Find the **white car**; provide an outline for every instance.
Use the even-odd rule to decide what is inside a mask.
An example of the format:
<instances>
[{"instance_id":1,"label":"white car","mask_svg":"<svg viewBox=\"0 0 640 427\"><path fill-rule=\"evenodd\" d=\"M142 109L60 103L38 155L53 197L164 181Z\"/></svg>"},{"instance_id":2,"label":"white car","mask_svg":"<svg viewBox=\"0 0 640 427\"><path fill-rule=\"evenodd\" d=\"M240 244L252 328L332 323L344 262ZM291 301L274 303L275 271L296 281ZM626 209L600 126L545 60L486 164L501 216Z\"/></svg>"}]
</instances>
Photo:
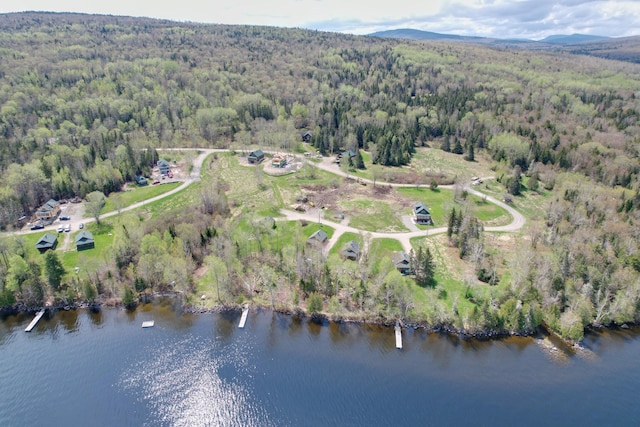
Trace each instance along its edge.
<instances>
[{"instance_id":1,"label":"white car","mask_svg":"<svg viewBox=\"0 0 640 427\"><path fill-rule=\"evenodd\" d=\"M57 228L57 232L60 233L64 231L64 227L62 225Z\"/></svg>"},{"instance_id":2,"label":"white car","mask_svg":"<svg viewBox=\"0 0 640 427\"><path fill-rule=\"evenodd\" d=\"M66 232L70 232L71 228L71 227L68 223L68 226L67 224L64 230Z\"/></svg>"}]
</instances>

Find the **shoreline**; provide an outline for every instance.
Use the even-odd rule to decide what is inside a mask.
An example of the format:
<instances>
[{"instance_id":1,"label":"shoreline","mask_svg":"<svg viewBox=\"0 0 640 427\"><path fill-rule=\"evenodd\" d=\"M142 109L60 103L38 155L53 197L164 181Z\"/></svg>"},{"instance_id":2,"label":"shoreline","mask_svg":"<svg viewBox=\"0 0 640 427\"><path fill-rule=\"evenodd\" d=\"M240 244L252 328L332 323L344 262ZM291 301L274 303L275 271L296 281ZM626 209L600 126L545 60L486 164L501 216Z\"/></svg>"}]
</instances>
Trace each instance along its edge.
<instances>
[{"instance_id":1,"label":"shoreline","mask_svg":"<svg viewBox=\"0 0 640 427\"><path fill-rule=\"evenodd\" d=\"M529 337L535 339L541 339L550 338L558 341L570 351L578 351L584 349L581 342L573 342L565 339L544 325L540 325L536 330L511 333L505 331L483 330L473 332L459 329L451 325L431 325L425 322L400 320L402 327L415 330L420 329L428 332L454 336L464 340L467 339L483 341L499 340L511 337ZM86 302L67 304L36 306L26 306L20 303L9 307L0 307L0 318L21 313L34 314L44 308L47 312L66 311L84 309L98 311L104 308L113 309L136 310L140 304L152 303L156 298L169 298L182 297L180 293L166 292L141 295L135 303L130 306L126 306L120 302L101 303L97 302L90 303ZM300 308L292 309L259 305L249 303L249 309L272 312L310 321L324 326L331 322L340 324L371 325L393 328L396 321L382 318L374 319L366 319L361 317L339 316L333 316L323 313L309 314ZM207 307L184 303L181 307L181 312L195 315L213 313L236 312L241 311L246 303L239 304L219 305ZM627 322L620 325L613 323L606 325L589 325L584 331L600 331L627 330L639 325L635 322Z\"/></svg>"}]
</instances>

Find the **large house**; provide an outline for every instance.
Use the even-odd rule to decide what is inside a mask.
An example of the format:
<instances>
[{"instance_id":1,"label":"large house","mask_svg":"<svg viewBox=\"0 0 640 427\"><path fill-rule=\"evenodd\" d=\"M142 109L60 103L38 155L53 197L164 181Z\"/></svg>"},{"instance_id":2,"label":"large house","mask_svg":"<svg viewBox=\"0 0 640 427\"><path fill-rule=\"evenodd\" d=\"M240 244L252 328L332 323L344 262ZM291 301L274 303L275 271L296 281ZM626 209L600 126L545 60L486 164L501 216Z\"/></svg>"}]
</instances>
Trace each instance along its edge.
<instances>
[{"instance_id":1,"label":"large house","mask_svg":"<svg viewBox=\"0 0 640 427\"><path fill-rule=\"evenodd\" d=\"M249 164L258 164L262 162L264 160L265 156L263 151L259 149L254 151L253 151L249 154L247 159Z\"/></svg>"},{"instance_id":2,"label":"large house","mask_svg":"<svg viewBox=\"0 0 640 427\"><path fill-rule=\"evenodd\" d=\"M341 250L340 253L342 257L350 260L354 260L354 261L358 259L360 255L360 244L352 240L346 243Z\"/></svg>"},{"instance_id":3,"label":"large house","mask_svg":"<svg viewBox=\"0 0 640 427\"><path fill-rule=\"evenodd\" d=\"M410 258L407 253L403 251L399 251L394 254L392 260L397 270L404 275L411 273Z\"/></svg>"},{"instance_id":4,"label":"large house","mask_svg":"<svg viewBox=\"0 0 640 427\"><path fill-rule=\"evenodd\" d=\"M170 163L167 160L161 159L157 162L158 169L160 174L163 175L167 175L170 173L171 169Z\"/></svg>"},{"instance_id":5,"label":"large house","mask_svg":"<svg viewBox=\"0 0 640 427\"><path fill-rule=\"evenodd\" d=\"M414 219L415 223L420 224L433 224L432 218L428 209L422 202L418 202L413 206Z\"/></svg>"},{"instance_id":6,"label":"large house","mask_svg":"<svg viewBox=\"0 0 640 427\"><path fill-rule=\"evenodd\" d=\"M312 234L307 240L307 244L314 245L322 245L326 242L328 237L327 233L323 230L318 230Z\"/></svg>"},{"instance_id":7,"label":"large house","mask_svg":"<svg viewBox=\"0 0 640 427\"><path fill-rule=\"evenodd\" d=\"M53 250L57 247L57 236L50 233L46 233L37 241L36 245L36 249L41 253L43 253L50 249Z\"/></svg>"},{"instance_id":8,"label":"large house","mask_svg":"<svg viewBox=\"0 0 640 427\"><path fill-rule=\"evenodd\" d=\"M60 210L60 203L52 199L51 199L40 207L36 212L36 217L39 219L50 219L54 218L59 214Z\"/></svg>"},{"instance_id":9,"label":"large house","mask_svg":"<svg viewBox=\"0 0 640 427\"><path fill-rule=\"evenodd\" d=\"M75 241L77 251L79 251L94 248L95 244L94 239L92 235L89 231L84 230L77 234Z\"/></svg>"}]
</instances>

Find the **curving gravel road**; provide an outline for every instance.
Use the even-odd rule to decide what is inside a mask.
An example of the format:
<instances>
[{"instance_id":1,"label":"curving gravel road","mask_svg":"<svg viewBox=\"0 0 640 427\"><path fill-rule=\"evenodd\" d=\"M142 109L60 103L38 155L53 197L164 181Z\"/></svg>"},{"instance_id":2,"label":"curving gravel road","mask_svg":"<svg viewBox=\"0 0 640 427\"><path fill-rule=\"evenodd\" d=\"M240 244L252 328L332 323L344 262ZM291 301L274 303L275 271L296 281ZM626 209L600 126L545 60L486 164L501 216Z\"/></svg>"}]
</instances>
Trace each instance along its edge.
<instances>
[{"instance_id":1,"label":"curving gravel road","mask_svg":"<svg viewBox=\"0 0 640 427\"><path fill-rule=\"evenodd\" d=\"M358 233L362 232L370 234L374 238L391 238L400 241L405 251L409 252L412 247L410 243L410 238L445 233L448 227L431 228L427 230L391 233L371 232L358 229L331 221L322 219L322 222L333 227L335 231L325 248L325 254L334 245L342 234L346 232ZM512 223L502 226L485 227L484 230L491 232L514 232L518 231L525 225L526 221L525 217L512 207L505 203L478 191L466 185L465 190L470 193L481 197L485 197L487 201L503 208L513 217ZM344 172L334 163L332 158L324 158L320 163L309 162L309 164L331 173L346 177L354 175L349 175ZM318 218L317 214L310 214L282 209L281 212L287 219L296 220L302 219L312 222L317 222ZM388 185L394 187L416 187L413 184L387 183L378 180L375 185ZM358 178L365 183L373 184L372 180L364 178ZM443 185L438 188L453 189L453 185Z\"/></svg>"},{"instance_id":2,"label":"curving gravel road","mask_svg":"<svg viewBox=\"0 0 640 427\"><path fill-rule=\"evenodd\" d=\"M322 223L329 225L336 230L325 248L325 253L334 245L343 233L348 232L369 234L374 238L391 238L399 241L407 252L411 249L410 238L445 233L448 228L442 227L416 231L402 232L371 232L359 229L343 224L328 220L322 218ZM210 154L218 152L228 152L232 150L224 149L186 148L174 148L172 149L156 149L160 151L198 151L199 155L194 159L191 172L185 181L178 187L170 191L152 198L131 205L116 211L103 214L100 218L107 218L123 212L139 208L148 203L162 199L183 190L194 182L199 181L203 162ZM510 224L502 226L486 227L484 231L497 232L514 232L519 230L525 225L526 219L520 213L510 206L494 198L469 187L464 187L469 193L486 198L486 200L503 208L512 216L513 220ZM281 213L289 220L305 220L311 222L319 221L317 213L313 214L281 209ZM331 158L324 158L321 163L308 162L308 164L340 176L347 177L348 175L342 171L333 163ZM66 220L64 224L69 224L73 230L77 230L80 223L88 223L96 220L93 218L72 218L71 222ZM47 231L56 231L59 224L55 223L40 230L22 230L17 233L31 233ZM413 184L400 184L377 181L377 185L389 185L395 187L413 187ZM359 180L373 184L372 180L361 178ZM440 186L440 188L453 188L453 186Z\"/></svg>"}]
</instances>

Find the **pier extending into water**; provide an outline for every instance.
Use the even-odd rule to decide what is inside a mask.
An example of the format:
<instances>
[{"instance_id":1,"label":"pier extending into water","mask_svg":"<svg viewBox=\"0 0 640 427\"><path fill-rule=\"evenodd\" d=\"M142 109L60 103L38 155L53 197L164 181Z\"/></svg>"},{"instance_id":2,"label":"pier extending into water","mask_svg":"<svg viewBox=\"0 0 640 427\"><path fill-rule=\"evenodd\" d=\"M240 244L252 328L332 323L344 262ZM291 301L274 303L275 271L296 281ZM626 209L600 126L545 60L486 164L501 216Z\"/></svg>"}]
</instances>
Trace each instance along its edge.
<instances>
[{"instance_id":1,"label":"pier extending into water","mask_svg":"<svg viewBox=\"0 0 640 427\"><path fill-rule=\"evenodd\" d=\"M396 321L395 330L396 347L397 349L401 349L403 348L402 339L401 327L398 321L397 323Z\"/></svg>"},{"instance_id":2,"label":"pier extending into water","mask_svg":"<svg viewBox=\"0 0 640 427\"><path fill-rule=\"evenodd\" d=\"M248 304L245 304L243 308L242 314L239 325L239 328L244 328L247 319L248 313Z\"/></svg>"},{"instance_id":3,"label":"pier extending into water","mask_svg":"<svg viewBox=\"0 0 640 427\"><path fill-rule=\"evenodd\" d=\"M30 332L32 331L43 316L45 312L45 309L41 309L36 315L29 325L25 328L25 332Z\"/></svg>"}]
</instances>

